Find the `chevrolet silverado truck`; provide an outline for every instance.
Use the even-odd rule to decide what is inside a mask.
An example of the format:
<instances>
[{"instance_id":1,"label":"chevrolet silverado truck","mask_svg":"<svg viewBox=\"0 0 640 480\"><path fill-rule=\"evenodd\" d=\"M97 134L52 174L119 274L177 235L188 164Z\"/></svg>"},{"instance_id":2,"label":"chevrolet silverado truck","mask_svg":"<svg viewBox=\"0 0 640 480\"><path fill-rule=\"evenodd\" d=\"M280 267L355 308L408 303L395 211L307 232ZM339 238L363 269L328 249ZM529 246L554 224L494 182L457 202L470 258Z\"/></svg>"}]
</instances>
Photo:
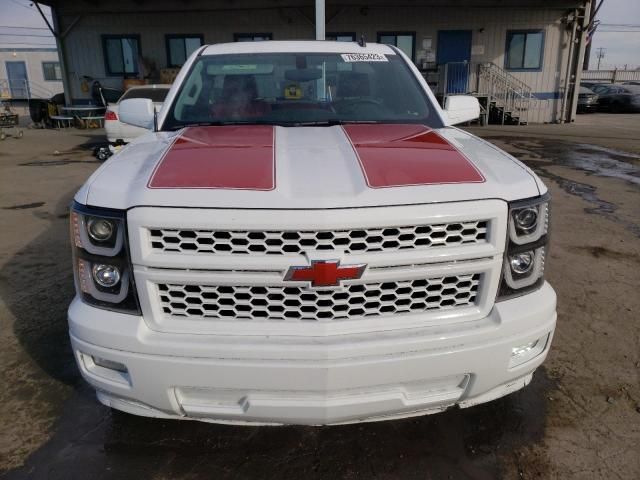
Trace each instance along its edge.
<instances>
[{"instance_id":1,"label":"chevrolet silverado truck","mask_svg":"<svg viewBox=\"0 0 640 480\"><path fill-rule=\"evenodd\" d=\"M137 415L229 423L323 425L409 417L490 401L525 387L548 353L556 324L556 295L543 276L548 246L549 197L545 186L529 168L494 146L452 125L478 118L479 106L475 97L450 96L442 110L420 73L402 51L389 45L308 41L204 45L187 60L157 115L151 99L130 99L120 103L121 121L150 129L101 166L76 194L69 218L77 294L68 311L72 348L80 370L104 405Z\"/></svg>"}]
</instances>

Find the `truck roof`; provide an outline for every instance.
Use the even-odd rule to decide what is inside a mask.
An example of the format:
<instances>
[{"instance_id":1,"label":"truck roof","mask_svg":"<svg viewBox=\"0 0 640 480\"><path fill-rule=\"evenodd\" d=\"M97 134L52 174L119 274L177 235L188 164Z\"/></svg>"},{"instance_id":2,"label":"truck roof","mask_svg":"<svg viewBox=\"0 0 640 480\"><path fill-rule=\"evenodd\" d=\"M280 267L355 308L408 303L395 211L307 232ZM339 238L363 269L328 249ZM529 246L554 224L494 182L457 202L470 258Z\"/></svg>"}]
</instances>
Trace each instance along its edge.
<instances>
[{"instance_id":1,"label":"truck roof","mask_svg":"<svg viewBox=\"0 0 640 480\"><path fill-rule=\"evenodd\" d=\"M363 47L356 42L321 41L311 40L298 40L296 41L272 41L250 42L238 42L209 45L205 46L201 52L201 55L234 54L243 53L265 53L288 52L321 53L364 53L393 54L397 53L388 45L375 43L368 43Z\"/></svg>"}]
</instances>

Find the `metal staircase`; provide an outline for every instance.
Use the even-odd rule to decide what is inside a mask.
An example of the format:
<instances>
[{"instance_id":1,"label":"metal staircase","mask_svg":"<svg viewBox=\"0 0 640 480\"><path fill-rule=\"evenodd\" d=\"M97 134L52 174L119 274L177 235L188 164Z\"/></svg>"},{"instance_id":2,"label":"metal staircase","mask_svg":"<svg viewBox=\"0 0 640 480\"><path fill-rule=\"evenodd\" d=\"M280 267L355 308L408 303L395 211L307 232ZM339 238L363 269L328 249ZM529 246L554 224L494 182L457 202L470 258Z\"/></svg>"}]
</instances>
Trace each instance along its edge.
<instances>
[{"instance_id":1,"label":"metal staircase","mask_svg":"<svg viewBox=\"0 0 640 480\"><path fill-rule=\"evenodd\" d=\"M529 112L535 99L529 86L493 63L489 62L477 64L477 88L474 94L479 98L485 119L485 123L515 124L520 125L527 124Z\"/></svg>"},{"instance_id":2,"label":"metal staircase","mask_svg":"<svg viewBox=\"0 0 640 480\"><path fill-rule=\"evenodd\" d=\"M469 62L452 62L439 66L436 75L424 75L428 82L432 87L439 101L444 105L448 96L453 95L467 94L476 96L480 102L481 110L481 116L479 120L482 125L491 124L503 124L522 125L528 123L530 111L533 107L536 99L529 86L517 78L491 62L474 64Z\"/></svg>"}]
</instances>

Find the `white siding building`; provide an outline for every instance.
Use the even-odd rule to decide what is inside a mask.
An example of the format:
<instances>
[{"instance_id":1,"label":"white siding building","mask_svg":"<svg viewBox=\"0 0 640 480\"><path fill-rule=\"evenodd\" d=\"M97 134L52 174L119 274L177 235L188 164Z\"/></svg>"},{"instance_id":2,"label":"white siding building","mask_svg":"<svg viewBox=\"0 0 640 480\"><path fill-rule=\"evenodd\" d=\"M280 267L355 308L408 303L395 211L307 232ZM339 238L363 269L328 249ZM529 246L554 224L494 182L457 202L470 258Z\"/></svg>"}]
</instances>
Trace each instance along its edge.
<instances>
[{"instance_id":1,"label":"white siding building","mask_svg":"<svg viewBox=\"0 0 640 480\"><path fill-rule=\"evenodd\" d=\"M552 122L569 121L573 118L577 96L572 87L579 78L591 0L370 0L326 1L326 30L328 39L351 41L364 36L366 40L396 44L412 57L436 92L442 95L454 93L476 93L492 114L493 120L502 121ZM63 65L68 101L87 101L89 97L83 76L94 77L107 86L122 87L124 77L139 77L144 63L147 72L180 65L191 51L201 44L253 40L313 39L315 35L314 5L312 1L290 0L191 0L187 2L168 0L145 2L130 0L112 0L95 4L65 0L44 0L51 6Z\"/></svg>"},{"instance_id":2,"label":"white siding building","mask_svg":"<svg viewBox=\"0 0 640 480\"><path fill-rule=\"evenodd\" d=\"M48 98L63 92L62 73L56 48L0 48L0 98L26 99L31 98Z\"/></svg>"}]
</instances>

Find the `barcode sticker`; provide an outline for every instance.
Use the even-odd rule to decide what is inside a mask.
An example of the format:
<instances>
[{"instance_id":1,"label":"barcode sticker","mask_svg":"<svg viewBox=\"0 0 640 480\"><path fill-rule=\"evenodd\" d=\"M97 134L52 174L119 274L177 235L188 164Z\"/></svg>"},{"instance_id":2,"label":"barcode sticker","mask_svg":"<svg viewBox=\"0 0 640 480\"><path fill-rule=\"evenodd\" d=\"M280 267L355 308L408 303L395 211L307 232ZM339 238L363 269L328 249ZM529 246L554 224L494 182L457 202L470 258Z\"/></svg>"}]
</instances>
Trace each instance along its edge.
<instances>
[{"instance_id":1,"label":"barcode sticker","mask_svg":"<svg viewBox=\"0 0 640 480\"><path fill-rule=\"evenodd\" d=\"M343 61L351 63L354 62L387 62L388 60L385 55L381 54L373 53L350 53L346 54L341 54Z\"/></svg>"}]
</instances>

